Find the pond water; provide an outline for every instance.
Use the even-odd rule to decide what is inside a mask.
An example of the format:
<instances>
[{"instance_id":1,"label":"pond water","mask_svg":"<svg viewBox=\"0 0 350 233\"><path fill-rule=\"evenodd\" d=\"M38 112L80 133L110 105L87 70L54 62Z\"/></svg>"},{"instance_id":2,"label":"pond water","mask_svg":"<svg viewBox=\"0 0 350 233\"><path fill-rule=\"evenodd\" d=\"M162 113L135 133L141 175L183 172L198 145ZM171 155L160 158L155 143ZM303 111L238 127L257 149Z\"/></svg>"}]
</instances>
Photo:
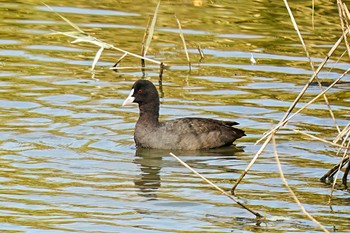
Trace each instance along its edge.
<instances>
[{"instance_id":1,"label":"pond water","mask_svg":"<svg viewBox=\"0 0 350 233\"><path fill-rule=\"evenodd\" d=\"M90 68L98 47L86 43L72 44L71 39L62 35L49 34L54 30L65 32L75 30L38 0L15 1L3 0L0 5L0 92L0 162L0 232L323 232L314 223L304 216L281 181L273 153L273 148L270 144L235 191L241 201L266 217L258 226L255 217L206 184L164 151L136 149L133 140L133 130L139 112L136 106L120 107L134 81L142 77L139 59L128 56L121 62L120 67L132 67L115 72L109 69L123 53L111 50L104 51L96 67L95 79L91 78ZM195 152L174 152L184 161L220 187L228 191L242 173L260 147L254 143L281 119L312 73L310 66L282 1L230 1L185 0L181 1L161 1L154 37L148 52L150 58L167 63L170 67L163 74L163 97L161 101L161 119L165 120L188 116L194 116L237 121L248 136L237 141L235 146L214 150ZM331 141L338 135L323 99L319 100L295 118L276 136L277 148L286 178L307 211L330 231L350 232L350 193L338 183L329 206L330 185L318 181L325 172L340 160L335 147L292 132L297 129ZM90 34L117 47L139 54L145 27L156 6L158 1L112 1L108 0L94 1L82 0L73 2L48 0L44 2ZM316 0L313 28L311 1L298 1L289 2L316 67L320 64L341 33L336 1ZM328 97L340 128L344 128L349 122L350 85L346 82L331 89ZM348 56L338 59L347 48L342 43L319 76L323 82L331 82L349 68ZM174 14L181 22L193 66L190 73ZM146 76L158 86L158 65L147 62ZM300 102L305 103L321 91L313 84ZM203 49L204 59L199 63L198 45ZM254 66L250 63L251 53L257 62ZM350 81L347 75L343 81Z\"/></svg>"}]
</instances>

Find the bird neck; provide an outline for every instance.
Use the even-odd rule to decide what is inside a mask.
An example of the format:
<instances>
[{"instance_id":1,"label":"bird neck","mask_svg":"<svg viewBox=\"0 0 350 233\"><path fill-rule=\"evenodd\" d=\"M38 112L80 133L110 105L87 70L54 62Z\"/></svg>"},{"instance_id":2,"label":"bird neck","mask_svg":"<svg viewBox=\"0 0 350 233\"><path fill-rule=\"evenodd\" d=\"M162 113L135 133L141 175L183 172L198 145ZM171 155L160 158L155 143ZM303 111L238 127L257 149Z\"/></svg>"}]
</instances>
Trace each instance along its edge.
<instances>
[{"instance_id":1,"label":"bird neck","mask_svg":"<svg viewBox=\"0 0 350 233\"><path fill-rule=\"evenodd\" d=\"M152 125L158 125L159 123L159 101L160 100L145 104L141 104L139 107L140 111L140 115L139 118L138 123L146 123Z\"/></svg>"}]
</instances>

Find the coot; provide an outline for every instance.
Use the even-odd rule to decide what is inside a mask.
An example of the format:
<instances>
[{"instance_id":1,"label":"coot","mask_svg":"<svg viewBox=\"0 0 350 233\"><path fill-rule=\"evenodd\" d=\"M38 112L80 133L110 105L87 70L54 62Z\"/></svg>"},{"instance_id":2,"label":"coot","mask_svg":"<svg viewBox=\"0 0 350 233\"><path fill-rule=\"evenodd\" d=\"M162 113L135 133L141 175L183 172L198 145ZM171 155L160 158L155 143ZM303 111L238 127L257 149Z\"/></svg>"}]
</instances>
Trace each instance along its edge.
<instances>
[{"instance_id":1,"label":"coot","mask_svg":"<svg viewBox=\"0 0 350 233\"><path fill-rule=\"evenodd\" d=\"M193 150L208 149L231 145L237 139L245 136L244 131L231 126L239 124L237 122L229 121L223 121L205 118L182 118L163 122L159 122L159 108L160 104L159 97L157 90L153 83L147 80L137 80L134 84L129 95L125 100L122 105L127 105L133 103L138 103L140 112L138 121L137 121L134 134L134 139L137 147L146 148L181 150Z\"/></svg>"}]
</instances>

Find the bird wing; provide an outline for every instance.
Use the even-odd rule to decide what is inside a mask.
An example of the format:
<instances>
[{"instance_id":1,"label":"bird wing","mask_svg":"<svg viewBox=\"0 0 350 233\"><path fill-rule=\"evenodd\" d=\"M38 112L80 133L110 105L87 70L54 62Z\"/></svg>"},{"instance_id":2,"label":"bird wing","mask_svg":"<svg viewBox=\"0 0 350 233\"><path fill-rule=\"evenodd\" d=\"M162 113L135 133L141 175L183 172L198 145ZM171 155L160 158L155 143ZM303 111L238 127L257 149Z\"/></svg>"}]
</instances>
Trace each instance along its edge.
<instances>
[{"instance_id":1,"label":"bird wing","mask_svg":"<svg viewBox=\"0 0 350 233\"><path fill-rule=\"evenodd\" d=\"M179 119L163 122L161 127L162 131L166 131L162 135L167 135L161 139L168 144L178 144L179 147L189 148L190 147L211 148L218 147L231 144L236 139L241 137L245 135L243 130L238 129L231 126L239 124L232 121L221 121L212 119L202 118L181 118Z\"/></svg>"}]
</instances>

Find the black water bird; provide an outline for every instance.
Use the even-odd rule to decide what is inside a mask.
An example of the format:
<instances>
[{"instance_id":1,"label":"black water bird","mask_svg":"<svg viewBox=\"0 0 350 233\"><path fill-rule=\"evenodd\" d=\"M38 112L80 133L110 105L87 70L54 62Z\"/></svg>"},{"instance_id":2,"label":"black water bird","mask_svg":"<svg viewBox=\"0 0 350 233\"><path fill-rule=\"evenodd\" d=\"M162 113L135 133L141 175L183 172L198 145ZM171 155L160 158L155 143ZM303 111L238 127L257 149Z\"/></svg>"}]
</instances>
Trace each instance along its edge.
<instances>
[{"instance_id":1,"label":"black water bird","mask_svg":"<svg viewBox=\"0 0 350 233\"><path fill-rule=\"evenodd\" d=\"M138 80L133 85L129 95L123 103L123 106L136 102L139 106L139 118L136 124L134 135L134 139L137 147L148 148L178 150L195 150L216 148L231 145L237 139L245 136L244 131L231 126L239 124L233 121L224 121L206 118L181 118L163 122L159 122L159 108L160 104L159 97L157 90L153 83L147 80Z\"/></svg>"}]
</instances>

